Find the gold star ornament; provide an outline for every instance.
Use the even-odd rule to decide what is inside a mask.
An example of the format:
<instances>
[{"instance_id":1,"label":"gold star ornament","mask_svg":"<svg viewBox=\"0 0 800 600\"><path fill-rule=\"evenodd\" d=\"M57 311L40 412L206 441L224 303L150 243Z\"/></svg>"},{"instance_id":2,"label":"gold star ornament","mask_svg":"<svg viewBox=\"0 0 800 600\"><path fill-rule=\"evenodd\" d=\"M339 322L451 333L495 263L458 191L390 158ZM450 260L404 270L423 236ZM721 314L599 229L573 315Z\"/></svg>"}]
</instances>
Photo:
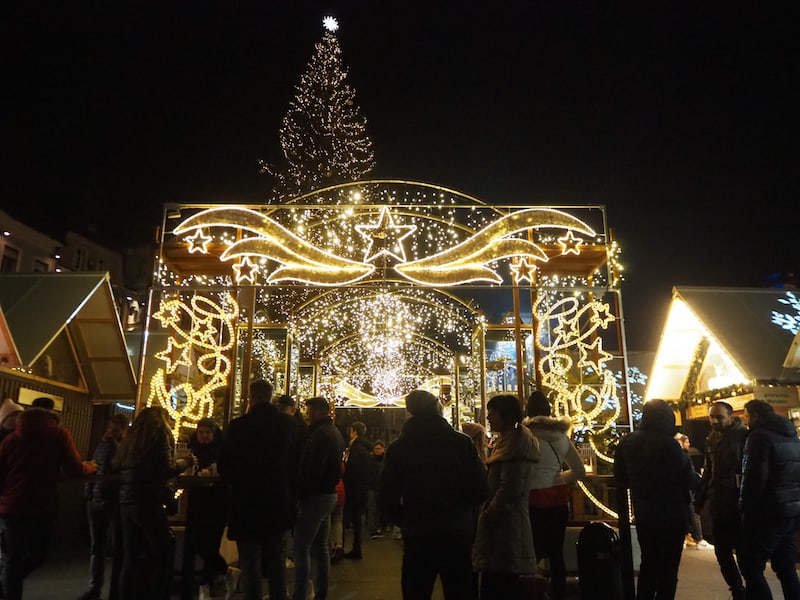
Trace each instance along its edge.
<instances>
[{"instance_id":1,"label":"gold star ornament","mask_svg":"<svg viewBox=\"0 0 800 600\"><path fill-rule=\"evenodd\" d=\"M414 233L417 229L416 225L397 225L388 207L383 207L378 222L373 224L360 224L355 226L357 230L369 243L365 255L364 262L369 263L381 256L390 256L402 263L406 262L405 250L402 243L403 239Z\"/></svg>"},{"instance_id":2,"label":"gold star ornament","mask_svg":"<svg viewBox=\"0 0 800 600\"><path fill-rule=\"evenodd\" d=\"M568 230L566 235L557 239L562 248L562 255L572 254L576 255L580 255L580 247L583 243L583 239L577 237L573 234L572 230Z\"/></svg>"},{"instance_id":3,"label":"gold star ornament","mask_svg":"<svg viewBox=\"0 0 800 600\"><path fill-rule=\"evenodd\" d=\"M521 258L511 263L511 270L513 279L515 284L518 285L523 281L528 281L529 283L533 283L533 279L537 268L535 263L528 263L528 257L521 257Z\"/></svg>"},{"instance_id":4,"label":"gold star ornament","mask_svg":"<svg viewBox=\"0 0 800 600\"><path fill-rule=\"evenodd\" d=\"M247 281L251 284L254 284L257 270L258 270L258 265L254 263L251 263L248 257L244 256L239 262L233 265L234 276L237 284L241 284L243 281Z\"/></svg>"},{"instance_id":5,"label":"gold star ornament","mask_svg":"<svg viewBox=\"0 0 800 600\"><path fill-rule=\"evenodd\" d=\"M204 254L208 254L208 245L212 242L213 238L211 236L204 233L203 228L198 228L194 235L185 238L189 245L188 250L190 254L198 252Z\"/></svg>"}]
</instances>

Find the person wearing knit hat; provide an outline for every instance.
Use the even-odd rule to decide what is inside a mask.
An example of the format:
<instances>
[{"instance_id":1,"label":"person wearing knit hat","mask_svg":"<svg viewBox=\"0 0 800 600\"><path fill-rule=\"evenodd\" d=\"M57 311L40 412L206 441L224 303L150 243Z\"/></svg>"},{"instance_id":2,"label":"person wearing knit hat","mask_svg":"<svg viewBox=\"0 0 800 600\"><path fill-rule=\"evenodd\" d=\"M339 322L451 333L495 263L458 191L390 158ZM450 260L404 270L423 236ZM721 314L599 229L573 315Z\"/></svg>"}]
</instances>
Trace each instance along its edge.
<instances>
[{"instance_id":1,"label":"person wearing knit hat","mask_svg":"<svg viewBox=\"0 0 800 600\"><path fill-rule=\"evenodd\" d=\"M17 416L23 412L24 408L8 397L0 406L0 442L15 429Z\"/></svg>"}]
</instances>

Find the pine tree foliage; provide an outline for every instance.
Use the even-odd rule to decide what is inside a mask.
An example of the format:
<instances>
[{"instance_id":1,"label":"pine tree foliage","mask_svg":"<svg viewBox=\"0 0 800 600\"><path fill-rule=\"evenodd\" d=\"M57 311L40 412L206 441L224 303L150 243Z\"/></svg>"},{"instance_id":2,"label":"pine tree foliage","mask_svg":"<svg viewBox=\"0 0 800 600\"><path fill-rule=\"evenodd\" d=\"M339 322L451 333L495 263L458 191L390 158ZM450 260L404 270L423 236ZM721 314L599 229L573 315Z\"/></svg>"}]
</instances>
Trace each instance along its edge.
<instances>
[{"instance_id":1,"label":"pine tree foliage","mask_svg":"<svg viewBox=\"0 0 800 600\"><path fill-rule=\"evenodd\" d=\"M315 44L315 52L295 89L296 93L282 122L280 138L284 159L278 166L261 163L262 171L274 176L273 194L276 201L286 200L319 188L360 179L374 167L374 156L372 143L366 132L366 121L355 102L355 90L347 82L348 71L342 64L340 43L334 33L326 30L321 41Z\"/></svg>"}]
</instances>

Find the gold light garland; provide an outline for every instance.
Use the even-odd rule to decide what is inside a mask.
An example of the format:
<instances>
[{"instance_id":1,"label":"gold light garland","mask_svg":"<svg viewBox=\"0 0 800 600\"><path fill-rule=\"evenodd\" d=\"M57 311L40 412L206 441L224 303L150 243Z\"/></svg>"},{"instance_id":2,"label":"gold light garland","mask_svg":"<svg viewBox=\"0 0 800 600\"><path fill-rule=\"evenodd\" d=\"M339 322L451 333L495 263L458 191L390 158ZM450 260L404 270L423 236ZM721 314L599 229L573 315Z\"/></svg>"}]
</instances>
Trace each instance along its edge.
<instances>
[{"instance_id":1,"label":"gold light garland","mask_svg":"<svg viewBox=\"0 0 800 600\"><path fill-rule=\"evenodd\" d=\"M569 240L570 246L565 252L577 252L582 239L573 237L573 229L591 236L597 235L588 224L562 211L546 208L529 208L510 213L495 220L460 243L425 257L407 261L402 241L419 230L415 224L397 225L389 208L382 206L378 223L355 223L355 230L369 241L362 263L332 253L309 243L274 220L254 210L229 206L209 209L187 218L174 229L175 236L195 230L194 235L187 238L193 250L206 251L206 245L196 247L194 241L206 227L238 228L253 234L230 244L219 258L224 261L238 256L242 260L235 269L237 281L251 280L255 272L251 269L243 276L244 267L253 265L246 259L252 255L277 262L282 265L267 276L267 283L290 281L325 286L335 286L356 283L375 272L375 265L369 264L382 255L398 260L393 269L406 280L425 286L451 286L480 281L498 284L504 280L489 264L500 260L514 257L533 260L548 261L548 256L538 244L511 236L528 229L549 228L567 228L567 236L558 240ZM353 212L345 210L341 216L347 219Z\"/></svg>"},{"instance_id":2,"label":"gold light garland","mask_svg":"<svg viewBox=\"0 0 800 600\"><path fill-rule=\"evenodd\" d=\"M213 393L229 384L231 361L226 355L234 344L233 328L238 317L238 306L231 296L227 295L221 305L204 296L194 295L188 304L178 298L163 300L153 317L170 331L166 349L155 354L155 358L165 362L166 366L158 369L151 379L147 406L159 405L165 408L174 422L173 433L177 440L181 427L193 427L201 419L212 415L214 403ZM175 383L179 367L185 368L184 382ZM173 360L174 353L179 350L180 354L178 360ZM188 321L188 329L181 325Z\"/></svg>"}]
</instances>

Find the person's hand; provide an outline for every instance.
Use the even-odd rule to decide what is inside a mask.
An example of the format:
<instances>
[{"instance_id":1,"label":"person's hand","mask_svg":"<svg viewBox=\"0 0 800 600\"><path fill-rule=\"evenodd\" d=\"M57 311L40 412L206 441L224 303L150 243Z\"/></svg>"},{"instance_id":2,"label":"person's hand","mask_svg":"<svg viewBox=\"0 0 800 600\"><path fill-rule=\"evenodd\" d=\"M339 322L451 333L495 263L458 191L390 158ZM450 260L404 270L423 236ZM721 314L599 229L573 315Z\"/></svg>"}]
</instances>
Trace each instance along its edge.
<instances>
[{"instance_id":1,"label":"person's hand","mask_svg":"<svg viewBox=\"0 0 800 600\"><path fill-rule=\"evenodd\" d=\"M98 466L95 460L91 460L89 461L84 461L85 470L87 466L88 468L88 474L92 475L96 473L98 469Z\"/></svg>"}]
</instances>

